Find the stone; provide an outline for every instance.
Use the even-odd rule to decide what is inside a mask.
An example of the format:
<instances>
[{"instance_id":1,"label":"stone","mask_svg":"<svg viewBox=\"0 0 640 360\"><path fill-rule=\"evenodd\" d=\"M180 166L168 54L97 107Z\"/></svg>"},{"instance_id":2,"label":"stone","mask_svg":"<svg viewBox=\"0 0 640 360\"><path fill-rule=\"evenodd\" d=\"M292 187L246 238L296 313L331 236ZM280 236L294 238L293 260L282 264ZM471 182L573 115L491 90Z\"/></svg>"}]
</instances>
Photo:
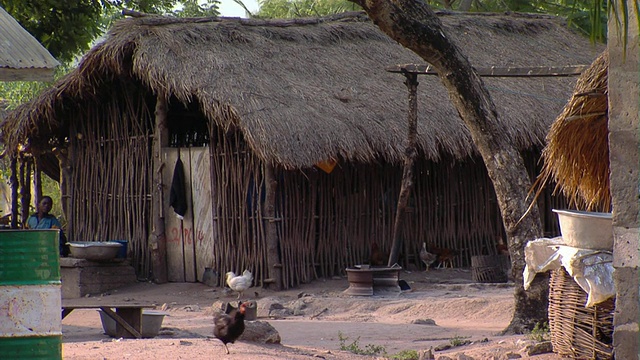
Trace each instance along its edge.
<instances>
[{"instance_id":1,"label":"stone","mask_svg":"<svg viewBox=\"0 0 640 360\"><path fill-rule=\"evenodd\" d=\"M530 356L548 353L551 353L553 350L552 345L550 341L546 341L544 342L540 342L528 345L520 351Z\"/></svg>"},{"instance_id":2,"label":"stone","mask_svg":"<svg viewBox=\"0 0 640 360\"><path fill-rule=\"evenodd\" d=\"M433 351L431 348L427 350L423 350L419 351L419 359L417 360L435 360L434 353L433 355Z\"/></svg>"},{"instance_id":3,"label":"stone","mask_svg":"<svg viewBox=\"0 0 640 360\"><path fill-rule=\"evenodd\" d=\"M281 338L278 332L272 325L265 321L245 321L245 329L239 340L243 341L260 343L269 344L277 344L281 343Z\"/></svg>"},{"instance_id":4,"label":"stone","mask_svg":"<svg viewBox=\"0 0 640 360\"><path fill-rule=\"evenodd\" d=\"M508 352L504 354L500 358L500 360L504 360L519 359L523 357L519 354L514 352Z\"/></svg>"},{"instance_id":5,"label":"stone","mask_svg":"<svg viewBox=\"0 0 640 360\"><path fill-rule=\"evenodd\" d=\"M426 325L436 325L436 323L434 320L430 319L415 319L411 321L411 324Z\"/></svg>"}]
</instances>

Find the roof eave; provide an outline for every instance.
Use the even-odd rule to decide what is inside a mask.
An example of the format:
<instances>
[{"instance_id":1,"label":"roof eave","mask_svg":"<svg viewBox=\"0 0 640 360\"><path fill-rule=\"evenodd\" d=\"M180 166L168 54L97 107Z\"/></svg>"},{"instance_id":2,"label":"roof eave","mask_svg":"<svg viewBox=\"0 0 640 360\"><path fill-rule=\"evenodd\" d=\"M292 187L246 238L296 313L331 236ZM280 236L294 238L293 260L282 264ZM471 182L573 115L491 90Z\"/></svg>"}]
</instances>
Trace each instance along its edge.
<instances>
[{"instance_id":1,"label":"roof eave","mask_svg":"<svg viewBox=\"0 0 640 360\"><path fill-rule=\"evenodd\" d=\"M20 69L12 68L0 67L0 81L40 81L49 82L54 80L54 76L55 68L24 68Z\"/></svg>"}]
</instances>

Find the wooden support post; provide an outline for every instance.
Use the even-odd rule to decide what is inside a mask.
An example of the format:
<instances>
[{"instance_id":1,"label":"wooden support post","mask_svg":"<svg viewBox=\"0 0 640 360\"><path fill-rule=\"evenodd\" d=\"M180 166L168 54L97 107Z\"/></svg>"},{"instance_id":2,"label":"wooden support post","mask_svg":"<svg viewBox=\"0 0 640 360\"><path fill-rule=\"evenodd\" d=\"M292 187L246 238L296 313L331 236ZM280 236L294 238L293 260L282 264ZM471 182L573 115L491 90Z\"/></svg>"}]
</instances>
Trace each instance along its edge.
<instances>
[{"instance_id":1,"label":"wooden support post","mask_svg":"<svg viewBox=\"0 0 640 360\"><path fill-rule=\"evenodd\" d=\"M12 194L11 219L11 228L15 229L18 228L18 189L19 185L18 180L18 176L17 157L12 155L10 163L11 172L10 177L10 182Z\"/></svg>"},{"instance_id":2,"label":"wooden support post","mask_svg":"<svg viewBox=\"0 0 640 360\"><path fill-rule=\"evenodd\" d=\"M42 179L40 165L39 167L40 161L40 153L34 153L33 162L33 182L34 192L33 197L34 195L35 204L38 204L42 197L43 196L42 191ZM49 195L51 194L46 194Z\"/></svg>"},{"instance_id":3,"label":"wooden support post","mask_svg":"<svg viewBox=\"0 0 640 360\"><path fill-rule=\"evenodd\" d=\"M153 229L149 239L149 246L151 250L151 263L154 282L161 284L168 282L166 239L163 208L164 194L163 187L162 172L164 165L162 157L162 148L168 146L168 128L167 121L168 107L167 96L160 92L157 96L155 111L155 124L153 154L153 173L152 175L154 188L152 193L153 203L152 207L153 225Z\"/></svg>"},{"instance_id":4,"label":"wooden support post","mask_svg":"<svg viewBox=\"0 0 640 360\"><path fill-rule=\"evenodd\" d=\"M397 205L393 230L393 241L388 262L388 266L392 266L398 262L399 254L402 243L400 236L400 230L403 216L409 200L413 183L413 167L416 156L417 118L417 90L418 82L416 73L405 73L406 80L405 83L409 91L409 102L408 127L408 139L405 151L404 167L401 188Z\"/></svg>"},{"instance_id":5,"label":"wooden support post","mask_svg":"<svg viewBox=\"0 0 640 360\"><path fill-rule=\"evenodd\" d=\"M63 215L66 221L66 232L68 241L72 241L74 232L73 227L73 216L71 196L72 167L70 163L70 155L73 149L72 144L74 142L69 142L68 148L55 149L54 154L58 160L60 171L60 180L61 204Z\"/></svg>"},{"instance_id":6,"label":"wooden support post","mask_svg":"<svg viewBox=\"0 0 640 360\"><path fill-rule=\"evenodd\" d=\"M31 168L29 160L23 156L20 162L20 193L21 215L21 220L24 228L27 220L30 215L30 202L31 198L30 187L31 182L30 179L30 170Z\"/></svg>"},{"instance_id":7,"label":"wooden support post","mask_svg":"<svg viewBox=\"0 0 640 360\"><path fill-rule=\"evenodd\" d=\"M278 249L278 245L277 226L275 220L275 205L277 186L277 182L275 175L274 167L270 164L264 163L264 172L266 191L263 213L267 219L266 226L267 262L269 271L268 278L275 280L269 285L278 290L283 290L282 268Z\"/></svg>"}]
</instances>

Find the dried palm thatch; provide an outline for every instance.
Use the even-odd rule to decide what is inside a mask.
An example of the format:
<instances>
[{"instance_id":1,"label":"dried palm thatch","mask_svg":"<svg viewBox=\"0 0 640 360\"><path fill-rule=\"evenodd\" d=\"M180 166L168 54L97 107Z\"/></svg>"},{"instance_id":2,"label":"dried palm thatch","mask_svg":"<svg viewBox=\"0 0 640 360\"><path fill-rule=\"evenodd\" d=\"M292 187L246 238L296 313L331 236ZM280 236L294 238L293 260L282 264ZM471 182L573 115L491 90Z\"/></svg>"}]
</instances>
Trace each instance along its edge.
<instances>
[{"instance_id":1,"label":"dried palm thatch","mask_svg":"<svg viewBox=\"0 0 640 360\"><path fill-rule=\"evenodd\" d=\"M578 79L573 95L553 124L547 138L547 144L542 153L544 163L542 171L537 180L536 186L542 186L551 180L556 182L556 190L561 190L564 194L576 207L590 210L609 211L611 206L609 179L608 118L608 95L607 86L608 52L604 51Z\"/></svg>"},{"instance_id":2,"label":"dried palm thatch","mask_svg":"<svg viewBox=\"0 0 640 360\"><path fill-rule=\"evenodd\" d=\"M34 100L13 112L1 127L0 137L12 152L27 141L31 146L50 148L69 135L67 127L71 117L97 106L115 90L117 81L140 83L151 93L173 96L186 105L197 98L202 114L222 128L240 128L252 151L262 160L290 169L307 167L330 158L367 162L383 160L398 164L402 159L406 129L407 97L402 77L383 70L391 64L424 63L420 58L387 37L361 12L325 18L271 21L215 18L199 19L179 19L153 16L121 20L109 32L106 38L86 55L78 68ZM467 55L475 67L553 66L589 64L598 52L587 40L569 30L563 21L555 17L517 14L462 14L440 13L445 29ZM505 134L521 149L542 144L548 128L573 85L572 78L496 78L484 80L497 106ZM461 159L475 152L470 135L449 100L447 92L436 77L422 77L419 88L418 148L425 157L437 161L444 152Z\"/></svg>"}]
</instances>

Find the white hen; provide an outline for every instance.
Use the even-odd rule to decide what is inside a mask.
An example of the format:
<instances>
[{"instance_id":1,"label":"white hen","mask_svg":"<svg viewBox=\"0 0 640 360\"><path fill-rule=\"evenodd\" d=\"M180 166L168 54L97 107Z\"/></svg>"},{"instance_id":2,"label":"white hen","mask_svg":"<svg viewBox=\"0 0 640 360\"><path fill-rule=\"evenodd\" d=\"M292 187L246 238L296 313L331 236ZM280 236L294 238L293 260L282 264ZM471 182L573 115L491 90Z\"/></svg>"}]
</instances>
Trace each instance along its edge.
<instances>
[{"instance_id":1,"label":"white hen","mask_svg":"<svg viewBox=\"0 0 640 360\"><path fill-rule=\"evenodd\" d=\"M245 269L242 275L238 276L233 272L226 272L226 282L229 287L234 291L238 293L238 300L242 296L244 291L252 285L253 277L252 273Z\"/></svg>"}]
</instances>

